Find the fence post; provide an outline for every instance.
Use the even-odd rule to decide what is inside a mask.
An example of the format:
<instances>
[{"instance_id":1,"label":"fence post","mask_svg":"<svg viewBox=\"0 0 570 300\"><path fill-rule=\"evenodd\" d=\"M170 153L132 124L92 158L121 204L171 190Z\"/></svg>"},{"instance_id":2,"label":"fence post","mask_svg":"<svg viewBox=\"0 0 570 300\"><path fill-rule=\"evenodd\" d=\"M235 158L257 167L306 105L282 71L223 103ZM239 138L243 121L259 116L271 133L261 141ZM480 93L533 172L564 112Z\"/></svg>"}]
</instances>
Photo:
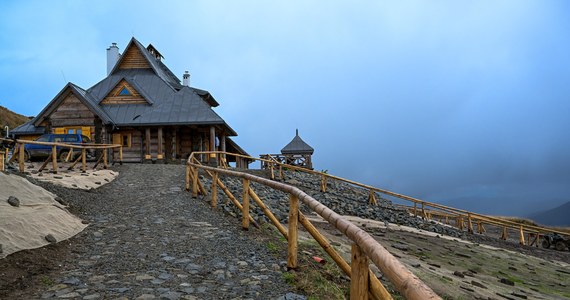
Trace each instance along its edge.
<instances>
[{"instance_id":1,"label":"fence post","mask_svg":"<svg viewBox=\"0 0 570 300\"><path fill-rule=\"evenodd\" d=\"M508 230L506 226L503 226L503 229L501 237L502 240L507 240L508 236Z\"/></svg>"},{"instance_id":2,"label":"fence post","mask_svg":"<svg viewBox=\"0 0 570 300\"><path fill-rule=\"evenodd\" d=\"M356 244L352 244L351 276L350 293L350 300L368 300L369 280L369 275L368 260L366 256L360 247Z\"/></svg>"},{"instance_id":3,"label":"fence post","mask_svg":"<svg viewBox=\"0 0 570 300\"><path fill-rule=\"evenodd\" d=\"M106 169L107 169L108 165L108 161L107 154L108 148L104 148L103 151L103 168Z\"/></svg>"},{"instance_id":4,"label":"fence post","mask_svg":"<svg viewBox=\"0 0 570 300\"><path fill-rule=\"evenodd\" d=\"M472 235L473 231L473 227L472 222L471 215L469 212L468 217L468 233L471 233Z\"/></svg>"},{"instance_id":5,"label":"fence post","mask_svg":"<svg viewBox=\"0 0 570 300\"><path fill-rule=\"evenodd\" d=\"M326 176L323 174L321 177L321 192L326 192L327 183L326 180Z\"/></svg>"},{"instance_id":6,"label":"fence post","mask_svg":"<svg viewBox=\"0 0 570 300\"><path fill-rule=\"evenodd\" d=\"M523 225L520 225L520 234L519 241L520 245L525 245L525 241L524 234Z\"/></svg>"},{"instance_id":7,"label":"fence post","mask_svg":"<svg viewBox=\"0 0 570 300\"><path fill-rule=\"evenodd\" d=\"M284 177L282 165L279 165L279 169L280 179L283 180L284 180Z\"/></svg>"},{"instance_id":8,"label":"fence post","mask_svg":"<svg viewBox=\"0 0 570 300\"><path fill-rule=\"evenodd\" d=\"M417 202L414 202L414 206L413 211L414 216L417 217Z\"/></svg>"},{"instance_id":9,"label":"fence post","mask_svg":"<svg viewBox=\"0 0 570 300\"><path fill-rule=\"evenodd\" d=\"M270 172L271 180L275 180L274 169L273 163L268 164L270 165Z\"/></svg>"},{"instance_id":10,"label":"fence post","mask_svg":"<svg viewBox=\"0 0 570 300\"><path fill-rule=\"evenodd\" d=\"M243 194L242 220L242 227L245 231L249 229L249 184L250 186L249 180L245 179L243 179Z\"/></svg>"},{"instance_id":11,"label":"fence post","mask_svg":"<svg viewBox=\"0 0 570 300\"><path fill-rule=\"evenodd\" d=\"M296 195L290 194L290 203L288 225L288 266L287 264L288 269L297 269L297 254L298 232L298 220L299 200Z\"/></svg>"},{"instance_id":12,"label":"fence post","mask_svg":"<svg viewBox=\"0 0 570 300\"><path fill-rule=\"evenodd\" d=\"M217 172L213 172L212 176L211 197L211 207L216 208L217 206L217 184L218 174Z\"/></svg>"},{"instance_id":13,"label":"fence post","mask_svg":"<svg viewBox=\"0 0 570 300\"><path fill-rule=\"evenodd\" d=\"M25 163L24 165L25 154L24 143L21 143L19 149L18 164L19 162L19 171L23 173L25 170Z\"/></svg>"},{"instance_id":14,"label":"fence post","mask_svg":"<svg viewBox=\"0 0 570 300\"><path fill-rule=\"evenodd\" d=\"M190 191L190 176L191 168L188 164L186 167L185 178L185 187L186 191Z\"/></svg>"},{"instance_id":15,"label":"fence post","mask_svg":"<svg viewBox=\"0 0 570 300\"><path fill-rule=\"evenodd\" d=\"M193 181L192 186L192 196L193 198L197 198L198 192L198 169L197 167L193 167L192 172L193 172L192 177L193 177L192 180Z\"/></svg>"},{"instance_id":16,"label":"fence post","mask_svg":"<svg viewBox=\"0 0 570 300\"><path fill-rule=\"evenodd\" d=\"M426 218L425 207L424 202L421 202L421 209L422 219L425 220Z\"/></svg>"},{"instance_id":17,"label":"fence post","mask_svg":"<svg viewBox=\"0 0 570 300\"><path fill-rule=\"evenodd\" d=\"M51 159L52 157L52 173L56 174L57 172L57 148L54 144L52 147Z\"/></svg>"},{"instance_id":18,"label":"fence post","mask_svg":"<svg viewBox=\"0 0 570 300\"><path fill-rule=\"evenodd\" d=\"M82 148L82 155L81 153L82 161L82 172L85 173L86 171L87 166L86 165L86 149L84 148Z\"/></svg>"}]
</instances>

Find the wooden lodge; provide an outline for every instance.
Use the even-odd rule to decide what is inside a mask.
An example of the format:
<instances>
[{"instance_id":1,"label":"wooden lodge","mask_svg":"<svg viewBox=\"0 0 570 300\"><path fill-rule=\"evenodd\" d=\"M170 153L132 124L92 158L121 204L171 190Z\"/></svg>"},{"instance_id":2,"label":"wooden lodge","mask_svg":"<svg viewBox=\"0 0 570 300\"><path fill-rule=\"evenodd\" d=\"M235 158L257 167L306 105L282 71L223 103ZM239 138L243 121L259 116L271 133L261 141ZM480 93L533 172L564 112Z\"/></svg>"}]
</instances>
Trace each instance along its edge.
<instances>
[{"instance_id":1,"label":"wooden lodge","mask_svg":"<svg viewBox=\"0 0 570 300\"><path fill-rule=\"evenodd\" d=\"M138 40L132 38L121 55L115 43L107 49L107 77L86 90L72 83L68 83L38 115L30 121L12 130L12 134L17 138L30 140L46 133L80 133L91 138L93 142L119 144L123 145L123 161L128 162L163 161L186 159L193 151L227 151L246 155L248 154L230 138L238 134L212 109L220 105L208 91L189 86L189 72L184 73L182 83L162 61L163 57L152 44L145 48ZM236 161L236 166L246 168L249 161ZM210 158L201 157L205 162Z\"/></svg>"}]
</instances>

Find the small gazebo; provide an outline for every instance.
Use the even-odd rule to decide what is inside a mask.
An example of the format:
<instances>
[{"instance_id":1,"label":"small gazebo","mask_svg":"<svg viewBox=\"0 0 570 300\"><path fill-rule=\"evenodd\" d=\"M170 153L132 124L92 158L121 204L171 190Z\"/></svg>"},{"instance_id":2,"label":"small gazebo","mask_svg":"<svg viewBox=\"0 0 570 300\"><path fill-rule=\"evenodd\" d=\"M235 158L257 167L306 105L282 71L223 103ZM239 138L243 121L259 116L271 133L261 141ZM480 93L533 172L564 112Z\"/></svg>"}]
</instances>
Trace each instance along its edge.
<instances>
[{"instance_id":1,"label":"small gazebo","mask_svg":"<svg viewBox=\"0 0 570 300\"><path fill-rule=\"evenodd\" d=\"M281 154L285 157L285 163L306 168L309 169L313 169L311 157L314 152L314 148L310 146L304 141L300 137L297 128L295 137L281 150Z\"/></svg>"}]
</instances>

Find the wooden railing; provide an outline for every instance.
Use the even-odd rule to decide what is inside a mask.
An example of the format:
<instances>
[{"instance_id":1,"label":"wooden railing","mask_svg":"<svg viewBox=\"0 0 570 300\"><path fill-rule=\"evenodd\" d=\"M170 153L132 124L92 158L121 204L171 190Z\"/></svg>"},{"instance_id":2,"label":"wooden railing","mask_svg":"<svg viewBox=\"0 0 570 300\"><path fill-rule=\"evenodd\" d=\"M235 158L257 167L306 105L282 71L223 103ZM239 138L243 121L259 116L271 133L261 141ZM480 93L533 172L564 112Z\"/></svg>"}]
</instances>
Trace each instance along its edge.
<instances>
[{"instance_id":1,"label":"wooden railing","mask_svg":"<svg viewBox=\"0 0 570 300\"><path fill-rule=\"evenodd\" d=\"M52 167L52 172L57 174L58 166L58 148L62 148L66 149L67 155L63 162L68 162L74 155L74 150L81 151L77 158L68 168L68 170L72 170L80 161L82 165L81 169L84 173L87 169L87 150L91 149L98 150L103 150L93 167L95 168L102 163L105 170L108 166L108 156L107 149L119 148L119 163L122 163L123 156L122 145L108 144L95 144L87 143L83 144L79 143L72 144L56 142L43 142L23 140L15 140L0 138L0 141L7 144L14 144L14 151L11 158L6 162L9 163L17 159L18 163L19 172L25 172L25 144L29 144L49 146L51 147L51 153L38 170L39 172L43 171L51 161ZM60 153L64 150L59 150Z\"/></svg>"},{"instance_id":2,"label":"wooden railing","mask_svg":"<svg viewBox=\"0 0 570 300\"><path fill-rule=\"evenodd\" d=\"M256 160L262 160L237 154L222 152L193 152L187 161L186 176L186 190L192 191L192 197L196 198L199 194L206 195L206 190L199 178L199 169L212 178L211 195L211 207L217 207L217 192L218 186L226 195L242 212L242 227L247 230L251 223L256 224L250 214L250 197L254 201L288 242L288 249L287 266L291 269L297 268L297 254L298 224L300 223L328 254L344 273L351 277L350 290L350 299L393 299L388 291L370 270L368 262L369 259L375 264L402 295L408 299L441 299L435 293L403 265L380 244L366 232L336 213L296 187L243 172L233 171L223 167L219 168L202 165L196 157L201 154L229 155ZM299 209L300 202L306 205L352 241L352 257L350 265L339 255L329 242L304 215ZM287 228L281 224L252 188L249 182L256 182L272 188L289 194L289 215ZM219 178L219 174L241 178L243 183L242 203L237 199ZM290 168L290 166L278 163L273 160L264 160L269 165L272 179L275 179L274 166L278 166L280 174L283 178L283 168Z\"/></svg>"},{"instance_id":3,"label":"wooden railing","mask_svg":"<svg viewBox=\"0 0 570 300\"><path fill-rule=\"evenodd\" d=\"M313 174L321 177L321 191L326 192L328 180L335 180L343 182L368 190L369 195L368 199L370 204L376 204L377 200L377 194L381 194L393 197L411 203L405 208L416 216L426 219L431 219L431 216L441 216L443 222L446 216L448 225L453 221L453 225L461 230L466 230L470 233L474 233L474 225L477 229L477 233L485 233L485 225L492 225L502 228L501 239L506 240L510 229L518 232L518 240L521 245L539 246L541 237L545 234L550 233L556 233L563 236L570 237L570 235L566 232L546 227L526 224L505 219L481 214L426 201L387 190L378 188L343 178L325 173L294 166L283 164L273 160L259 159L263 164L267 165L273 180L275 177L273 169L279 167L279 170L285 168L303 172ZM283 171L278 172L279 177L283 177ZM525 232L528 236L525 240Z\"/></svg>"}]
</instances>

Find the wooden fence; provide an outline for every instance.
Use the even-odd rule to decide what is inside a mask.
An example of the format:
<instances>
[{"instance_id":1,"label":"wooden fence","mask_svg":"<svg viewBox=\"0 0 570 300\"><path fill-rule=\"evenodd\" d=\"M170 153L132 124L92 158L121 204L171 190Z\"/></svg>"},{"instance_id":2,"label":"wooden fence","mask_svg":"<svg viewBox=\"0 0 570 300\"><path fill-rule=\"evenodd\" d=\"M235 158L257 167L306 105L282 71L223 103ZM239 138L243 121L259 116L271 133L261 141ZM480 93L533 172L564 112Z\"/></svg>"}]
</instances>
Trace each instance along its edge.
<instances>
[{"instance_id":1,"label":"wooden fence","mask_svg":"<svg viewBox=\"0 0 570 300\"><path fill-rule=\"evenodd\" d=\"M0 141L6 144L14 144L14 151L11 157L6 163L10 163L17 159L18 163L19 172L25 172L25 145L28 144L50 146L51 150L50 154L37 171L42 172L51 161L52 172L57 173L58 167L58 148L62 148L66 150L60 150L59 153L64 151L68 154L61 162L69 162L72 164L66 169L73 170L76 165L81 161L81 170L86 173L87 167L87 150L91 149L98 150L103 150L93 166L95 169L101 162L105 170L108 166L108 150L118 148L119 150L119 163L122 163L122 145L104 144L93 144L89 143L81 144L74 144L50 142L43 142L23 140L15 140L0 138ZM74 153L77 149L80 153L73 162L69 160L75 156Z\"/></svg>"},{"instance_id":2,"label":"wooden fence","mask_svg":"<svg viewBox=\"0 0 570 300\"><path fill-rule=\"evenodd\" d=\"M250 214L250 198L254 201L288 242L288 253L287 262L288 268L293 269L297 268L297 256L298 224L302 225L339 267L351 278L350 289L350 299L393 299L389 293L382 284L370 270L368 260L371 260L394 285L401 294L408 299L439 299L441 298L412 273L371 236L363 230L345 219L296 187L243 172L229 170L226 165L219 168L202 165L196 157L201 154L228 155L243 156L241 158L256 159L240 155L223 152L193 152L188 160L186 171L186 190L192 191L192 197L196 198L198 194L206 195L206 190L199 178L199 169L212 178L211 195L211 207L217 207L217 192L218 186L226 195L242 212L242 228L247 229L254 221ZM353 242L350 266L336 251L329 242L303 214L299 209L300 202L305 204ZM256 182L272 188L289 194L289 215L287 228L280 223L251 187L250 182ZM219 174L241 178L243 186L242 203L234 196L219 178ZM266 160L270 165L271 174L274 179L274 161ZM282 176L284 167L288 169L289 165L279 164L278 168Z\"/></svg>"}]
</instances>

